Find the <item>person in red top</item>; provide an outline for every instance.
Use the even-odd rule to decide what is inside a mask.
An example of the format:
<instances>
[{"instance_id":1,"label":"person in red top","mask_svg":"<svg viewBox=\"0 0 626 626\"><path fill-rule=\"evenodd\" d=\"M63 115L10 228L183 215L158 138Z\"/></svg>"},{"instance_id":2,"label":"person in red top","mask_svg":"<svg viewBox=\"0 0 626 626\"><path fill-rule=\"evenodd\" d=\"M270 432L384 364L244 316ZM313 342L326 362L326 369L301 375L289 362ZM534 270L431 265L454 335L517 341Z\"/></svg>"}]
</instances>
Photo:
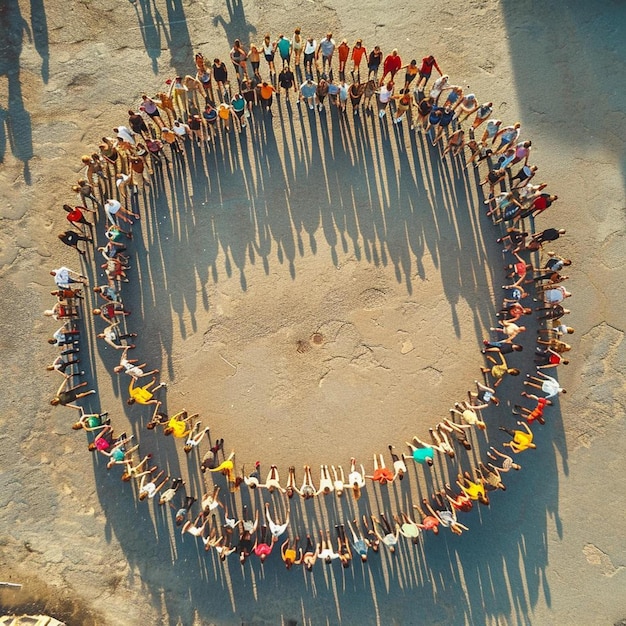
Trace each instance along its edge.
<instances>
[{"instance_id":1,"label":"person in red top","mask_svg":"<svg viewBox=\"0 0 626 626\"><path fill-rule=\"evenodd\" d=\"M357 39L353 48L352 49L351 57L353 64L351 74L354 81L354 72L357 71L359 78L360 83L360 65L364 57L367 57L367 52L365 47L364 47L361 39Z\"/></svg>"},{"instance_id":2,"label":"person in red top","mask_svg":"<svg viewBox=\"0 0 626 626\"><path fill-rule=\"evenodd\" d=\"M530 424L536 420L541 424L545 424L545 420L543 417L544 407L552 405L552 401L544 397L539 397L533 394L530 394L526 392L522 392L521 395L529 399L534 399L537 403L536 407L532 410L526 407L519 405L515 405L512 412L525 418L528 423Z\"/></svg>"},{"instance_id":3,"label":"person in red top","mask_svg":"<svg viewBox=\"0 0 626 626\"><path fill-rule=\"evenodd\" d=\"M378 455L374 454L374 471L373 475L368 475L364 477L384 485L394 481L395 473L388 468L386 468L382 454Z\"/></svg>"},{"instance_id":4,"label":"person in red top","mask_svg":"<svg viewBox=\"0 0 626 626\"><path fill-rule=\"evenodd\" d=\"M425 87L432 73L433 67L442 75L442 72L438 65L434 56L430 55L422 59L422 64L419 73L420 79L419 86L422 91Z\"/></svg>"},{"instance_id":5,"label":"person in red top","mask_svg":"<svg viewBox=\"0 0 626 626\"><path fill-rule=\"evenodd\" d=\"M393 80L396 73L401 69L402 65L401 59L398 53L397 49L393 49L391 54L386 57L383 64L383 76L382 76L379 84L382 86L385 78L387 74L391 74L390 80Z\"/></svg>"},{"instance_id":6,"label":"person in red top","mask_svg":"<svg viewBox=\"0 0 626 626\"><path fill-rule=\"evenodd\" d=\"M119 315L124 316L130 315L130 311L125 311L122 302L110 302L103 305L99 308L94 308L92 312L94 316L100 316L104 321L108 323L113 320Z\"/></svg>"},{"instance_id":7,"label":"person in red top","mask_svg":"<svg viewBox=\"0 0 626 626\"><path fill-rule=\"evenodd\" d=\"M520 214L520 219L523 219L531 215L535 216L541 213L551 206L554 201L558 200L558 196L545 193L543 193L535 198L530 207L523 210Z\"/></svg>"},{"instance_id":8,"label":"person in red top","mask_svg":"<svg viewBox=\"0 0 626 626\"><path fill-rule=\"evenodd\" d=\"M350 55L350 48L348 44L346 39L343 39L341 43L337 49L339 61L339 76L341 81L345 81L345 67L347 62Z\"/></svg>"},{"instance_id":9,"label":"person in red top","mask_svg":"<svg viewBox=\"0 0 626 626\"><path fill-rule=\"evenodd\" d=\"M92 213L96 213L94 209L89 209L86 207L79 207L77 206L73 208L69 205L65 204L64 203L63 208L67 213L66 217L72 226L83 232L83 229L76 224L84 224L88 226L91 232L93 228L93 224L90 223L86 218L83 211L88 211Z\"/></svg>"},{"instance_id":10,"label":"person in red top","mask_svg":"<svg viewBox=\"0 0 626 626\"><path fill-rule=\"evenodd\" d=\"M537 370L543 369L547 369L559 366L560 365L568 365L569 361L556 352L549 348L546 350L542 350L538 347L535 357L535 362Z\"/></svg>"}]
</instances>

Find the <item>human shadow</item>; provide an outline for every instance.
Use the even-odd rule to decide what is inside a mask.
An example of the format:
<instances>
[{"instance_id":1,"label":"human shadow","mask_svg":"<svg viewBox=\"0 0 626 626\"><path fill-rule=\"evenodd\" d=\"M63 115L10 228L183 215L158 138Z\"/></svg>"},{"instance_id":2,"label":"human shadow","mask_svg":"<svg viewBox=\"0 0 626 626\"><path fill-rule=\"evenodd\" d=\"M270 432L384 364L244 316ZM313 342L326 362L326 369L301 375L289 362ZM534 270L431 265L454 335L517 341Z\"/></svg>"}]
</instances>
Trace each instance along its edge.
<instances>
[{"instance_id":1,"label":"human shadow","mask_svg":"<svg viewBox=\"0 0 626 626\"><path fill-rule=\"evenodd\" d=\"M29 112L25 109L20 77L20 56L22 51L24 34L30 39L31 35L28 25L22 16L17 0L13 0L0 4L0 76L6 76L8 81L8 100L6 107L0 107L0 162L4 162L7 140L14 157L23 162L24 166L23 171L25 182L31 184L29 162L33 157L32 124ZM33 2L32 23L36 48L44 60L41 72L45 83L48 78L48 52L46 19L42 3Z\"/></svg>"},{"instance_id":2,"label":"human shadow","mask_svg":"<svg viewBox=\"0 0 626 626\"><path fill-rule=\"evenodd\" d=\"M221 25L225 32L228 43L232 45L235 39L239 39L246 50L250 43L250 36L257 32L255 27L248 22L242 0L226 0L226 6L228 13L228 22L223 16L218 15L213 18L213 26Z\"/></svg>"},{"instance_id":3,"label":"human shadow","mask_svg":"<svg viewBox=\"0 0 626 626\"><path fill-rule=\"evenodd\" d=\"M551 3L531 2L530 6L507 0L502 5L511 59L523 123L527 119L539 126L544 140L554 135L572 154L579 155L592 148L599 150L621 163L623 178L626 185L626 153L623 137L619 129L626 112L625 100L617 94L626 92L626 74L623 70L626 53L626 43L622 35L626 22L626 8L623 3L613 2L592 5L580 2L569 3L565 6L557 6ZM588 106L582 105L576 94L594 94ZM534 45L530 47L526 45L526 32L532 32ZM559 23L556 33L547 25ZM533 71L539 64L545 69L541 72ZM574 82L578 86L574 94L571 87ZM577 128L578 132L571 133L570 128ZM569 121L567 125L562 123L563 118Z\"/></svg>"}]
</instances>

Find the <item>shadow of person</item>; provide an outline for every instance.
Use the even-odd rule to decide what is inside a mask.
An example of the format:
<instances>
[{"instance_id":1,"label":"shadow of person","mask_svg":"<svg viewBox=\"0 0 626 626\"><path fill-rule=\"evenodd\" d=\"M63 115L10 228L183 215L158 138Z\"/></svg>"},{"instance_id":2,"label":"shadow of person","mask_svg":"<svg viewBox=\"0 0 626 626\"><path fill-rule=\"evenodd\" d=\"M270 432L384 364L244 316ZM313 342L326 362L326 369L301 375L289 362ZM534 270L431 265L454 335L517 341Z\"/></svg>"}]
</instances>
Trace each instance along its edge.
<instances>
[{"instance_id":1,"label":"shadow of person","mask_svg":"<svg viewBox=\"0 0 626 626\"><path fill-rule=\"evenodd\" d=\"M49 45L47 21L45 11L43 0L31 0L30 4L31 14L31 23L32 35L34 42L35 48L42 59L41 75L43 80L47 85L49 78Z\"/></svg>"},{"instance_id":2,"label":"shadow of person","mask_svg":"<svg viewBox=\"0 0 626 626\"><path fill-rule=\"evenodd\" d=\"M243 4L241 0L226 0L226 5L229 16L228 22L220 15L213 18L213 26L221 25L224 29L227 39L230 44L236 39L240 40L245 47L250 44L250 35L257 33L256 29L252 24L248 23L245 14Z\"/></svg>"},{"instance_id":3,"label":"shadow of person","mask_svg":"<svg viewBox=\"0 0 626 626\"><path fill-rule=\"evenodd\" d=\"M154 74L158 74L158 59L161 54L161 31L165 32L165 23L158 9L154 5L154 16L151 4L149 0L143 0L140 2L141 10L141 15L137 3L134 4L145 50L151 60L151 66Z\"/></svg>"},{"instance_id":4,"label":"shadow of person","mask_svg":"<svg viewBox=\"0 0 626 626\"><path fill-rule=\"evenodd\" d=\"M30 115L24 108L19 71L19 61L22 49L23 33L29 34L27 22L22 17L17 1L0 4L0 76L7 75L8 83L8 106L4 118L6 126L6 132L13 155L24 163L24 176L26 183L30 185L30 177L28 162L33 157L32 134L32 127ZM6 142L0 142L0 146L6 146ZM5 156L3 151L0 156Z\"/></svg>"},{"instance_id":5,"label":"shadow of person","mask_svg":"<svg viewBox=\"0 0 626 626\"><path fill-rule=\"evenodd\" d=\"M177 74L185 74L190 61L193 57L192 46L183 5L181 0L167 0L166 4L169 29L168 45L170 49L171 55L170 65L175 68Z\"/></svg>"}]
</instances>

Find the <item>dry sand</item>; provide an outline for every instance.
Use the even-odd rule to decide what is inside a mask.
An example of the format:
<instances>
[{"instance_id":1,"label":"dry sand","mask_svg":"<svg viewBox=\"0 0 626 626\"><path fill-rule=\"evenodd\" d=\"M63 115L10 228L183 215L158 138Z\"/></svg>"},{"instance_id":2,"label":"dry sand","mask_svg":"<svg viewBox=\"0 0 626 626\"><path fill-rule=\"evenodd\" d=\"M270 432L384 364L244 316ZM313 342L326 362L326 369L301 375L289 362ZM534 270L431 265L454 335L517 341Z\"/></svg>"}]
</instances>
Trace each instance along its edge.
<instances>
[{"instance_id":1,"label":"dry sand","mask_svg":"<svg viewBox=\"0 0 626 626\"><path fill-rule=\"evenodd\" d=\"M452 2L435 15L428 6L251 3L155 2L46 3L34 1L0 4L0 65L2 229L0 235L0 303L6 381L2 397L0 579L26 583L23 592L0 591L1 604L48 610L71 624L273 624L292 621L314 624L518 623L607 624L625 617L623 499L604 491L624 470L624 316L614 292L624 283L624 8L616 4L555 6L526 2ZM155 92L172 73L192 71L192 51L226 57L231 39L259 40L265 32L290 34L296 24L319 37L329 28L339 38L398 48L404 60L433 52L454 82L470 86L481 100L491 99L504 123L521 122L540 174L561 199L537 225L568 227L567 238L554 247L572 256L573 363L560 374L568 393L539 434L540 450L523 456L524 469L490 507L468 515L468 535L428 537L418 551L403 549L395 560L372 558L368 569L356 565L346 573L319 565L312 576L285 571L277 560L243 569L234 560L225 569L170 532L169 513L135 505L132 494L86 452L84 436L70 431L71 411L45 408L58 380L42 371L52 354L44 339L56 328L39 313L50 306L50 267L79 264L55 239L64 222L60 209L78 172L79 156L123 119L142 91ZM294 112L292 123L275 108L273 127L260 125L239 151L233 137L209 158L209 181L195 167L186 186L163 180L170 202L159 199L145 214L134 244L130 328L140 332L137 355L163 371L170 412L186 406L236 449L238 463L276 463L285 475L289 464L347 463L352 454L370 465L370 454L426 431L469 388L479 369L477 345L491 323L502 262L480 208L473 178L437 161L420 139L381 133L376 119L343 130L335 116L319 126ZM96 344L90 329L91 364L102 407L129 429L195 491L200 489L196 458L179 458L172 442L142 428L142 410L123 410L124 381L108 374L117 357ZM353 502L293 503L294 527L316 529L329 519L352 516ZM417 494L413 468L407 481L390 493L369 487L360 509L398 510ZM300 354L296 341L309 341L317 332L324 342ZM507 409L489 415L495 423L512 424ZM519 381L504 385L503 394L518 392Z\"/></svg>"}]
</instances>

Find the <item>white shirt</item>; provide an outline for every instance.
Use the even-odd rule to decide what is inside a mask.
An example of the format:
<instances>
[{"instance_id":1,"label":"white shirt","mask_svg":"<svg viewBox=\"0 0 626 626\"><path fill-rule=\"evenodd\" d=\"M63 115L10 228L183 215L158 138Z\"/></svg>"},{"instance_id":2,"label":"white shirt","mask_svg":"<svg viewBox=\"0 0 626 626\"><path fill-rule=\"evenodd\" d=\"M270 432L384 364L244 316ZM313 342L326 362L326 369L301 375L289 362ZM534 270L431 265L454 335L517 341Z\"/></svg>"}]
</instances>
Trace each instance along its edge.
<instances>
[{"instance_id":1,"label":"white shirt","mask_svg":"<svg viewBox=\"0 0 626 626\"><path fill-rule=\"evenodd\" d=\"M114 199L109 199L105 204L105 209L110 215L114 215L119 211L121 207L121 203L118 201Z\"/></svg>"},{"instance_id":2,"label":"white shirt","mask_svg":"<svg viewBox=\"0 0 626 626\"><path fill-rule=\"evenodd\" d=\"M316 50L317 46L317 44L316 40L311 41L307 40L304 50L304 54L314 54Z\"/></svg>"}]
</instances>

